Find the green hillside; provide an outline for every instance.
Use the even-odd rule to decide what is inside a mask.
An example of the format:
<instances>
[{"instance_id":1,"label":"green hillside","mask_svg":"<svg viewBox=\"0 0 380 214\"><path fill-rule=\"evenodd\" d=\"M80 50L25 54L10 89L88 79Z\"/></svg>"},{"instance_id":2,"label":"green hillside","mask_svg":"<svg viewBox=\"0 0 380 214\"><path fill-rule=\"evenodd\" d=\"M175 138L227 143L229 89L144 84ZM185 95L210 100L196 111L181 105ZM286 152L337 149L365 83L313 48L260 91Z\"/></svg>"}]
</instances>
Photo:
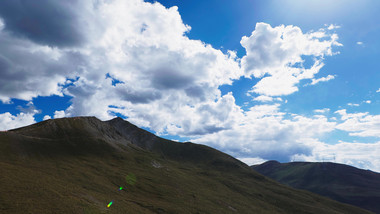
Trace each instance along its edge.
<instances>
[{"instance_id":1,"label":"green hillside","mask_svg":"<svg viewBox=\"0 0 380 214\"><path fill-rule=\"evenodd\" d=\"M228 155L206 146L189 143L177 143L157 137L119 118L104 122L92 117L79 117L50 120L22 128L0 133L0 213L137 213L370 213L359 208L343 204L305 191L293 189L275 182L253 171L250 167ZM112 200L112 205L107 207Z\"/></svg>"},{"instance_id":2,"label":"green hillside","mask_svg":"<svg viewBox=\"0 0 380 214\"><path fill-rule=\"evenodd\" d=\"M363 170L346 165L333 163L319 163L303 162L281 163L274 161L270 161L260 165L252 166L254 170L279 182L290 186L296 188L307 190L330 198L342 202L350 204L370 210L376 213L380 213L380 174L367 170Z\"/></svg>"}]
</instances>

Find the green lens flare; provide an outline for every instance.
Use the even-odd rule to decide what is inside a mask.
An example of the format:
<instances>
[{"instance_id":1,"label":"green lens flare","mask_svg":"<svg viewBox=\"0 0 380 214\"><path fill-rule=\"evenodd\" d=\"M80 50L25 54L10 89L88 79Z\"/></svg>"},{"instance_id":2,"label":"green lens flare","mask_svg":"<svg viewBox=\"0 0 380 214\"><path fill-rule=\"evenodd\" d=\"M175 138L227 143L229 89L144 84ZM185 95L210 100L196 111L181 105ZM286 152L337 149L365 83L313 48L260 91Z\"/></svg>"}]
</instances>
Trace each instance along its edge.
<instances>
[{"instance_id":1,"label":"green lens flare","mask_svg":"<svg viewBox=\"0 0 380 214\"><path fill-rule=\"evenodd\" d=\"M113 201L112 201L107 205L108 209L113 203Z\"/></svg>"},{"instance_id":2,"label":"green lens flare","mask_svg":"<svg viewBox=\"0 0 380 214\"><path fill-rule=\"evenodd\" d=\"M122 190L123 188L124 187L120 187L119 190Z\"/></svg>"},{"instance_id":3,"label":"green lens flare","mask_svg":"<svg viewBox=\"0 0 380 214\"><path fill-rule=\"evenodd\" d=\"M136 176L132 173L131 173L126 176L126 180L127 184L132 185L134 185L136 182Z\"/></svg>"}]
</instances>

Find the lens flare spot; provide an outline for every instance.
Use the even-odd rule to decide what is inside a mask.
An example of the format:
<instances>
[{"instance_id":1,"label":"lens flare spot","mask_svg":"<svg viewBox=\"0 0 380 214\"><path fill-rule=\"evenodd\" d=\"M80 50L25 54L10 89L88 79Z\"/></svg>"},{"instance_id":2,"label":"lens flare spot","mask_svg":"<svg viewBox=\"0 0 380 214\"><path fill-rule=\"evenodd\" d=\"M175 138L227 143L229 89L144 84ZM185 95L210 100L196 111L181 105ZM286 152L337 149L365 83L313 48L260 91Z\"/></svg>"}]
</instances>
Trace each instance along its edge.
<instances>
[{"instance_id":1,"label":"lens flare spot","mask_svg":"<svg viewBox=\"0 0 380 214\"><path fill-rule=\"evenodd\" d=\"M132 173L131 173L126 176L126 180L127 184L132 185L134 185L136 182L136 176Z\"/></svg>"}]
</instances>

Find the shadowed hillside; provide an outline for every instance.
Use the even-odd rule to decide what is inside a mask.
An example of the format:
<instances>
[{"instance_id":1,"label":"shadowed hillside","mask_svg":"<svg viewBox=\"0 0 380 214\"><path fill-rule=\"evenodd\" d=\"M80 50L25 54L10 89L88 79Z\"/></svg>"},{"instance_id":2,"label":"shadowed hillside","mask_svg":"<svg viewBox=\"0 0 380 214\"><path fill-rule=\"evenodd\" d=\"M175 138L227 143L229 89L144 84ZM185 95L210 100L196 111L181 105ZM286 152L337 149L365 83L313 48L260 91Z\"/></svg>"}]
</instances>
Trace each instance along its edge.
<instances>
[{"instance_id":1,"label":"shadowed hillside","mask_svg":"<svg viewBox=\"0 0 380 214\"><path fill-rule=\"evenodd\" d=\"M317 163L303 162L281 163L274 161L269 161L260 165L251 166L254 170L279 182L290 186L296 188L307 190L333 199L342 202L361 207L375 212L380 214L380 174L367 170L363 170L347 165L332 163Z\"/></svg>"},{"instance_id":2,"label":"shadowed hillside","mask_svg":"<svg viewBox=\"0 0 380 214\"><path fill-rule=\"evenodd\" d=\"M78 117L49 120L29 126L0 133L0 213L204 213L369 213L359 208L347 205L307 192L286 187L264 177L243 163L226 154L206 146L189 143L177 143L157 137L119 118L104 122L92 117ZM107 207L112 200L112 205Z\"/></svg>"}]
</instances>

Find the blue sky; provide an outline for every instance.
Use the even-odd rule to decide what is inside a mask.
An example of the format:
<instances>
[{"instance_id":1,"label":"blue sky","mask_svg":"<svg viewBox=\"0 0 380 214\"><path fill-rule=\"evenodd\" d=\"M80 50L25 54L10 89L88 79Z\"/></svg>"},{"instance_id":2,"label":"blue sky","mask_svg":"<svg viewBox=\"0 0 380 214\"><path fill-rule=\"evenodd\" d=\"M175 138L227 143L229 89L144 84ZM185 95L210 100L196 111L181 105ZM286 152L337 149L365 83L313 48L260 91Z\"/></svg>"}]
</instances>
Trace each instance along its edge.
<instances>
[{"instance_id":1,"label":"blue sky","mask_svg":"<svg viewBox=\"0 0 380 214\"><path fill-rule=\"evenodd\" d=\"M380 25L379 18L380 2L373 0L339 0L335 1L319 0L270 0L262 1L250 0L230 1L226 0L192 1L186 0L148 1L136 0L120 1L57 2L46 0L40 0L42 7L27 1L2 1L0 7L0 129L6 130L51 118L78 116L95 116L105 121L118 115L157 134L171 139L205 144L221 150L249 164L258 163L273 159L283 162L295 160L304 161L321 161L336 156L334 161L380 172L380 60Z\"/></svg>"}]
</instances>

